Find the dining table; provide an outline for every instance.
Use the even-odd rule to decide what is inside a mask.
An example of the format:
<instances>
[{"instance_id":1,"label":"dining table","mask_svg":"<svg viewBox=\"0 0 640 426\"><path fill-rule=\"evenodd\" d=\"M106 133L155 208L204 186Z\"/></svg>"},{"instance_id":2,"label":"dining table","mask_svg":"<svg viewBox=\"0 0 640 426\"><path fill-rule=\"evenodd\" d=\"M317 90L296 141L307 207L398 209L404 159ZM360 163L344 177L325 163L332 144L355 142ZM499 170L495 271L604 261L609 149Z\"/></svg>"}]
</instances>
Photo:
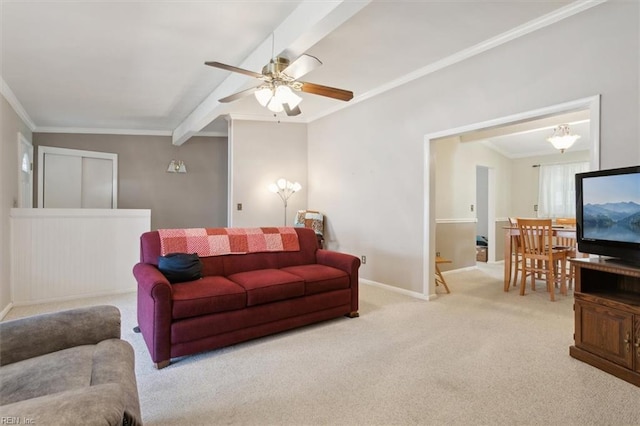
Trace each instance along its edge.
<instances>
[{"instance_id":1,"label":"dining table","mask_svg":"<svg viewBox=\"0 0 640 426\"><path fill-rule=\"evenodd\" d=\"M512 242L513 238L512 237L520 235L520 229L515 225L503 227L505 231L504 250L504 291L508 293L509 289L512 271L512 249L513 251ZM576 239L576 228L567 226L552 226L552 236L557 237Z\"/></svg>"}]
</instances>

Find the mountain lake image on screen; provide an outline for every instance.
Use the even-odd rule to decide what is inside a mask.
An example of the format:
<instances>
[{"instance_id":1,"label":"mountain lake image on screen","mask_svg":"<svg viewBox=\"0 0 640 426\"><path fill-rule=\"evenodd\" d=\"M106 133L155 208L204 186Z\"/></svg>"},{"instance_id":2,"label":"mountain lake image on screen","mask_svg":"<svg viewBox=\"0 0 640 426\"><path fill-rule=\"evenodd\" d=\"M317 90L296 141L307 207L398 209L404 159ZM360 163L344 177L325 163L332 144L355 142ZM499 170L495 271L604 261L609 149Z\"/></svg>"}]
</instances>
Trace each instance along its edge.
<instances>
[{"instance_id":1,"label":"mountain lake image on screen","mask_svg":"<svg viewBox=\"0 0 640 426\"><path fill-rule=\"evenodd\" d=\"M588 177L583 180L583 238L588 239L610 241L617 241L633 243L640 243L640 174L636 173L615 175Z\"/></svg>"}]
</instances>

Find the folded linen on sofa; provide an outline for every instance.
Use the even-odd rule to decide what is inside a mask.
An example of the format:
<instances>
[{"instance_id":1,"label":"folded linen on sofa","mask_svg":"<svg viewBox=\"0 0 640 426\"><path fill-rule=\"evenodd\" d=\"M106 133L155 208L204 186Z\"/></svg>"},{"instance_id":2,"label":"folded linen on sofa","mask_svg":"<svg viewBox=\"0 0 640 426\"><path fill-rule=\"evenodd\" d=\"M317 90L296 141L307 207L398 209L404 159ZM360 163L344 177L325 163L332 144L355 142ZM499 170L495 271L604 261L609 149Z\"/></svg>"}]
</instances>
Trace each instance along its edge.
<instances>
[{"instance_id":1,"label":"folded linen on sofa","mask_svg":"<svg viewBox=\"0 0 640 426\"><path fill-rule=\"evenodd\" d=\"M172 253L196 253L201 257L214 256L230 254L240 254L261 252L300 251L297 233L293 227L262 227L260 228L199 228L177 229L158 229L160 241L161 255Z\"/></svg>"}]
</instances>

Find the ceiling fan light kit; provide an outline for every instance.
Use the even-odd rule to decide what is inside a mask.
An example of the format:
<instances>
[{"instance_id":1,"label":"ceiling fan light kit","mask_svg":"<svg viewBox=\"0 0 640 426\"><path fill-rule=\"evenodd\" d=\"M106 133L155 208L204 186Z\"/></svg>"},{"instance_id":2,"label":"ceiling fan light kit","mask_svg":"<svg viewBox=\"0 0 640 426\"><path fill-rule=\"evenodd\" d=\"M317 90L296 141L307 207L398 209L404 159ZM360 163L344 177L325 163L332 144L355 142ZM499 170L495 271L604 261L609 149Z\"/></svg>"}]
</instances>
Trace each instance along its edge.
<instances>
[{"instance_id":1,"label":"ceiling fan light kit","mask_svg":"<svg viewBox=\"0 0 640 426\"><path fill-rule=\"evenodd\" d=\"M206 65L247 75L264 81L260 85L228 96L218 101L224 103L231 102L249 95L253 93L260 105L275 113L285 111L288 116L296 116L302 112L298 106L303 99L293 91L300 91L349 102L353 97L353 92L296 80L319 66L323 63L313 56L303 54L292 62L283 57L276 57L263 67L262 74L213 61L205 63Z\"/></svg>"}]
</instances>

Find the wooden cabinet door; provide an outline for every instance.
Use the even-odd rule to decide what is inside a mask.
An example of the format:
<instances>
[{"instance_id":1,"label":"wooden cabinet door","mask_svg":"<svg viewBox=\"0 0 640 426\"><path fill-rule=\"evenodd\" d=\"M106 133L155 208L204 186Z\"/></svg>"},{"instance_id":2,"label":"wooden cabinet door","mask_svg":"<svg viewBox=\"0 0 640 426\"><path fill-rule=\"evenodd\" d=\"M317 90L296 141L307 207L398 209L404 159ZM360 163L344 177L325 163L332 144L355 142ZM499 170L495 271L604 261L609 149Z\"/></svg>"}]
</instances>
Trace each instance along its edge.
<instances>
[{"instance_id":1,"label":"wooden cabinet door","mask_svg":"<svg viewBox=\"0 0 640 426\"><path fill-rule=\"evenodd\" d=\"M640 374L640 315L635 315L633 340L633 344L632 348L634 355L634 370Z\"/></svg>"},{"instance_id":2,"label":"wooden cabinet door","mask_svg":"<svg viewBox=\"0 0 640 426\"><path fill-rule=\"evenodd\" d=\"M579 300L576 300L575 306L576 310L576 346L608 360L629 368L633 369L634 354L632 350L633 346L631 342L634 324L634 315L628 312Z\"/></svg>"}]
</instances>

